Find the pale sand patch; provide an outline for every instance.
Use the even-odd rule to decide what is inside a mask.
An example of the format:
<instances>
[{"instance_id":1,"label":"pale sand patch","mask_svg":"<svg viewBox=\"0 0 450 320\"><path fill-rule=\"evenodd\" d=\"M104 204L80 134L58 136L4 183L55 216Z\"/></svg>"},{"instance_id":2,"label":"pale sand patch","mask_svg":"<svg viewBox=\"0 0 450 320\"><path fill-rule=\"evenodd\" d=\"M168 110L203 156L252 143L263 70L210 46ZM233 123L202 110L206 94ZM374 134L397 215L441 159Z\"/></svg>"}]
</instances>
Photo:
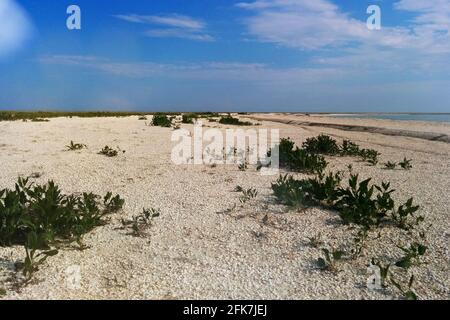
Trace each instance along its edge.
<instances>
[{"instance_id":1,"label":"pale sand patch","mask_svg":"<svg viewBox=\"0 0 450 320\"><path fill-rule=\"evenodd\" d=\"M356 261L343 263L341 272L334 274L318 271L314 262L320 254L319 250L309 246L307 238L321 232L324 240L335 246L349 245L356 230L342 224L335 213L314 208L301 212L284 212L284 207L272 203L270 185L278 177L262 176L253 168L243 172L235 166L176 166L170 162L172 129L146 126L135 117L122 118L55 118L46 123L0 122L1 165L0 188L12 187L18 176L39 172L43 175L34 180L41 183L53 178L67 193L89 191L101 194L111 191L120 194L126 201L123 212L113 215L109 224L98 228L85 237L85 243L92 247L86 251L63 250L41 267L36 276L38 283L29 285L17 293L9 291L6 298L80 299L184 299L258 298L289 299L358 299L389 298L390 292L373 292L366 289L366 264L375 256L398 258L401 254L394 244L405 244L410 237L407 233L389 229L382 230L383 240L373 240L365 255ZM331 170L345 170L349 163L364 177L373 177L376 183L387 179L397 191L395 197L399 202L414 197L431 226L427 232L427 243L431 249L423 265L411 269L418 279L415 289L421 298L449 299L450 222L448 210L450 183L450 145L446 143L360 132L344 131L332 128L306 127L263 121L262 125L254 128L279 128L283 137L290 136L300 145L306 138L324 132L339 139L348 138L365 147L375 148L382 153L381 161L399 161L406 157L414 160L411 172L383 170L381 165L371 167L350 158L329 158ZM139 213L143 207L160 208L162 214L150 231L149 239L135 238L118 229L121 218L128 218ZM6 272L13 262L24 258L23 248L0 248L0 269ZM258 198L240 207L238 193L232 192L236 185L259 190ZM66 286L66 269L75 264L81 269L81 288L73 289ZM105 145L118 146L127 152L115 158L107 158L96 154ZM448 127L425 123L416 126L417 130L448 133ZM75 152L63 151L70 141L88 144L88 149ZM411 130L411 124L386 120L386 127ZM236 203L238 208L231 214L217 214ZM356 119L336 119L340 122L353 124ZM270 216L267 225L262 222L266 213ZM375 120L363 120L369 125ZM192 125L181 126L192 130Z\"/></svg>"}]
</instances>

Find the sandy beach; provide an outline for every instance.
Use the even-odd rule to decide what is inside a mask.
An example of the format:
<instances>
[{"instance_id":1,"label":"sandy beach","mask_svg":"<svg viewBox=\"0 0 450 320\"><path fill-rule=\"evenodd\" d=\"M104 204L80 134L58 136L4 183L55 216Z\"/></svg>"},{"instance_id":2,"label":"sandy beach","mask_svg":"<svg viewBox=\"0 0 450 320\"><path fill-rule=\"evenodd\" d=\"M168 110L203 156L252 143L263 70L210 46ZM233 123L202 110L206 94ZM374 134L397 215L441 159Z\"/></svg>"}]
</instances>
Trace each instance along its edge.
<instances>
[{"instance_id":1,"label":"sandy beach","mask_svg":"<svg viewBox=\"0 0 450 320\"><path fill-rule=\"evenodd\" d=\"M24 258L24 247L0 247L0 287L6 287L5 299L397 299L400 295L397 289L369 290L366 285L368 276L367 267L373 256L399 258L403 252L396 245L405 245L416 236L410 232L383 228L379 240L376 234L369 237L367 249L358 259L341 262L337 273L319 271L315 263L321 251L309 245L308 238L320 234L328 245L349 247L357 229L350 225L343 225L335 212L319 208L291 211L274 202L271 185L279 176L263 176L252 166L243 172L235 165L175 165L171 160L173 129L148 126L136 116L119 118L53 118L48 122L0 122L0 189L13 188L18 176L33 176L32 181L43 184L52 179L67 193L92 192L102 195L109 191L126 199L123 210L109 216L109 222L86 235L84 241L89 248L83 251L66 247L40 267L33 282L16 290L11 287L15 262ZM381 153L379 165L373 167L349 157L327 157L330 170L347 172L349 163L364 178L373 177L373 182L390 181L396 192L394 198L402 203L412 196L421 207L419 213L425 217L427 253L420 264L408 270L416 277L414 288L420 299L450 299L450 218L449 214L450 166L450 145L446 140L436 141L415 136L403 136L323 126L319 123L349 126L362 126L429 134L439 137L450 136L450 123L441 123L338 118L289 114L251 114L240 118L260 124L256 128L278 128L282 137L290 137L299 145L309 137L324 133L338 140L349 139L363 147L376 149ZM158 208L161 213L145 238L133 237L120 228L122 219L130 219L144 208ZM412 160L412 170L384 170L381 164L388 161L400 161L405 157ZM237 185L258 190L257 197L242 204L235 189ZM67 284L67 273L74 265L80 272L80 285L74 288ZM97 153L106 145L126 151L113 158L107 158ZM66 151L65 147L71 140L86 144L88 149L72 152ZM203 120L205 125L222 130L233 127ZM182 128L193 131L193 125L182 123ZM303 174L294 173L294 177L307 177Z\"/></svg>"}]
</instances>

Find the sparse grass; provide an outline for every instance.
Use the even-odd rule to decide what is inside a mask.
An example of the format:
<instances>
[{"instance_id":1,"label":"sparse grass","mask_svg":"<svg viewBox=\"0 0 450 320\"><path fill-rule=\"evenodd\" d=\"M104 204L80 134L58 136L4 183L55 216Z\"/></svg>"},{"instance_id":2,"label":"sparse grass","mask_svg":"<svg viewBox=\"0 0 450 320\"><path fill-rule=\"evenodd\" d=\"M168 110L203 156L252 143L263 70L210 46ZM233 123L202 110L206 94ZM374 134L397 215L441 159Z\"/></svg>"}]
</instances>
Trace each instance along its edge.
<instances>
[{"instance_id":1,"label":"sparse grass","mask_svg":"<svg viewBox=\"0 0 450 320\"><path fill-rule=\"evenodd\" d=\"M84 148L86 148L88 147L84 144L78 143L74 143L72 140L69 145L66 146L67 150L70 151L80 150Z\"/></svg>"}]
</instances>

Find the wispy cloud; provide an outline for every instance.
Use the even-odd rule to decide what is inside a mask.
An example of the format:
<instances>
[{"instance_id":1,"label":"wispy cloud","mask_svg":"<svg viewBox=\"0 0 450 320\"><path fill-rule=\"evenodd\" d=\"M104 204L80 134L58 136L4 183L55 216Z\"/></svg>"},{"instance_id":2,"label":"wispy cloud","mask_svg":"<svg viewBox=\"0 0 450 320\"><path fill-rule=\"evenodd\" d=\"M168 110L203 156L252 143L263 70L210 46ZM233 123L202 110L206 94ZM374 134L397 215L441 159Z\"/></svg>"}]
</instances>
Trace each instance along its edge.
<instances>
[{"instance_id":1,"label":"wispy cloud","mask_svg":"<svg viewBox=\"0 0 450 320\"><path fill-rule=\"evenodd\" d=\"M368 30L364 21L353 18L341 10L329 0L259 0L257 1L239 3L235 6L249 11L250 15L244 20L248 29L248 33L258 40L305 50L316 50L328 48L343 48L356 45L365 46L377 46L389 49L412 49L430 53L435 52L450 52L449 30L450 16L450 0L401 0L393 4L396 10L408 10L418 15L410 26L384 27L379 31Z\"/></svg>"},{"instance_id":2,"label":"wispy cloud","mask_svg":"<svg viewBox=\"0 0 450 320\"><path fill-rule=\"evenodd\" d=\"M41 56L38 61L43 64L81 67L116 76L136 78L166 78L208 80L243 81L250 81L255 84L275 84L279 85L286 84L315 83L323 81L331 80L344 76L344 71L329 66L314 68L275 68L265 64L257 63L223 62L210 62L186 64L163 64L148 62L130 63L132 62L116 62L105 58L89 56L57 55Z\"/></svg>"},{"instance_id":3,"label":"wispy cloud","mask_svg":"<svg viewBox=\"0 0 450 320\"><path fill-rule=\"evenodd\" d=\"M4 57L11 54L22 46L26 40L30 38L31 32L31 23L23 9L12 0L0 0L0 58Z\"/></svg>"},{"instance_id":4,"label":"wispy cloud","mask_svg":"<svg viewBox=\"0 0 450 320\"><path fill-rule=\"evenodd\" d=\"M165 28L152 29L145 32L145 36L163 38L161 37L174 38L180 38L199 41L213 41L214 39L212 36L206 33L206 25L203 21L184 15L177 14L163 15L148 15L126 14L114 15L117 18L129 22L150 25L157 25L165 27Z\"/></svg>"}]
</instances>

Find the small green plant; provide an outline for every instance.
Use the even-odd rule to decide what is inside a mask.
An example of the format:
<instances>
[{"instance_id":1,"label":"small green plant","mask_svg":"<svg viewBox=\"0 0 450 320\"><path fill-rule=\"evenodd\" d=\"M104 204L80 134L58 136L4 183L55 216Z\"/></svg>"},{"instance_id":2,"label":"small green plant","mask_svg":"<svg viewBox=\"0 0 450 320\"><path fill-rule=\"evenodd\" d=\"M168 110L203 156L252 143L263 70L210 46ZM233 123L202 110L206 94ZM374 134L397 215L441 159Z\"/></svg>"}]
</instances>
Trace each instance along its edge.
<instances>
[{"instance_id":1,"label":"small green plant","mask_svg":"<svg viewBox=\"0 0 450 320\"><path fill-rule=\"evenodd\" d=\"M412 266L420 263L420 258L426 254L427 248L425 245L418 243L412 243L409 248L398 246L404 253L405 255L399 260L394 264L398 267L400 267L406 269L410 268Z\"/></svg>"},{"instance_id":2,"label":"small green plant","mask_svg":"<svg viewBox=\"0 0 450 320\"><path fill-rule=\"evenodd\" d=\"M44 263L47 258L58 254L58 250L53 249L49 249L39 250L44 246L45 240L39 239L39 236L34 232L30 232L28 235L26 244L25 245L26 257L24 261L22 272L28 282L31 279L34 273L39 270L39 266Z\"/></svg>"},{"instance_id":3,"label":"small green plant","mask_svg":"<svg viewBox=\"0 0 450 320\"><path fill-rule=\"evenodd\" d=\"M379 152L373 149L363 149L360 151L360 155L363 160L374 166L379 162L378 157L379 159L380 153Z\"/></svg>"},{"instance_id":4,"label":"small green plant","mask_svg":"<svg viewBox=\"0 0 450 320\"><path fill-rule=\"evenodd\" d=\"M406 170L410 170L412 167L411 163L412 161L411 159L407 159L406 156L403 161L398 164L400 165L402 169Z\"/></svg>"},{"instance_id":5,"label":"small green plant","mask_svg":"<svg viewBox=\"0 0 450 320\"><path fill-rule=\"evenodd\" d=\"M84 144L78 143L74 143L72 140L69 145L66 146L67 150L70 151L80 150L84 148L86 148L88 147Z\"/></svg>"},{"instance_id":6,"label":"small green plant","mask_svg":"<svg viewBox=\"0 0 450 320\"><path fill-rule=\"evenodd\" d=\"M277 200L280 203L295 209L303 208L312 204L313 200L310 195L303 190L311 188L306 180L295 180L292 176L284 175L285 176L280 176L276 182L271 185L272 189Z\"/></svg>"},{"instance_id":7,"label":"small green plant","mask_svg":"<svg viewBox=\"0 0 450 320\"><path fill-rule=\"evenodd\" d=\"M358 145L349 140L343 140L342 146L340 148L340 154L343 156L359 156L360 154L360 149Z\"/></svg>"},{"instance_id":8,"label":"small green plant","mask_svg":"<svg viewBox=\"0 0 450 320\"><path fill-rule=\"evenodd\" d=\"M244 189L240 186L239 185L235 187L234 192L242 192Z\"/></svg>"},{"instance_id":9,"label":"small green plant","mask_svg":"<svg viewBox=\"0 0 450 320\"><path fill-rule=\"evenodd\" d=\"M369 230L365 227L361 227L354 238L354 248L352 254L354 259L358 258L362 253L364 248L365 248L368 236L368 232Z\"/></svg>"},{"instance_id":10,"label":"small green plant","mask_svg":"<svg viewBox=\"0 0 450 320\"><path fill-rule=\"evenodd\" d=\"M141 214L133 217L132 220L126 221L122 219L122 223L124 227L131 227L131 235L138 237L145 237L147 229L153 225L153 220L160 216L160 211L153 209L154 208L148 209L144 208Z\"/></svg>"},{"instance_id":11,"label":"small green plant","mask_svg":"<svg viewBox=\"0 0 450 320\"><path fill-rule=\"evenodd\" d=\"M330 271L334 272L338 270L337 267L337 263L342 259L346 252L332 248L331 249L321 248L323 256L318 258L317 263L319 269L324 270Z\"/></svg>"},{"instance_id":12,"label":"small green plant","mask_svg":"<svg viewBox=\"0 0 450 320\"><path fill-rule=\"evenodd\" d=\"M339 199L336 204L342 220L346 223L355 223L369 228L374 225L378 225L384 217L377 209L377 204L373 196L375 186L369 186L371 179L367 179L359 183L358 182L358 175L351 175L349 181L349 185L346 189L340 188L339 191Z\"/></svg>"},{"instance_id":13,"label":"small green plant","mask_svg":"<svg viewBox=\"0 0 450 320\"><path fill-rule=\"evenodd\" d=\"M339 151L339 147L336 141L332 138L330 136L322 134L316 137L308 138L303 144L303 149L307 152L315 154L336 155Z\"/></svg>"},{"instance_id":14,"label":"small green plant","mask_svg":"<svg viewBox=\"0 0 450 320\"><path fill-rule=\"evenodd\" d=\"M5 296L7 293L6 289L2 287L0 287L0 297Z\"/></svg>"},{"instance_id":15,"label":"small green plant","mask_svg":"<svg viewBox=\"0 0 450 320\"><path fill-rule=\"evenodd\" d=\"M141 116L140 117L139 115L138 120L147 120L147 117L143 115Z\"/></svg>"},{"instance_id":16,"label":"small green plant","mask_svg":"<svg viewBox=\"0 0 450 320\"><path fill-rule=\"evenodd\" d=\"M397 163L389 161L384 164L384 165L386 169L390 170L394 170L396 168L397 164Z\"/></svg>"},{"instance_id":17,"label":"small green plant","mask_svg":"<svg viewBox=\"0 0 450 320\"><path fill-rule=\"evenodd\" d=\"M111 213L116 212L122 209L125 202L124 198L123 200L119 195L113 196L112 192L108 192L103 199L103 203L105 208L105 212L107 213Z\"/></svg>"},{"instance_id":18,"label":"small green plant","mask_svg":"<svg viewBox=\"0 0 450 320\"><path fill-rule=\"evenodd\" d=\"M168 127L170 128L172 126L172 122L170 118L166 115L162 114L157 114L153 116L152 123L153 126Z\"/></svg>"},{"instance_id":19,"label":"small green plant","mask_svg":"<svg viewBox=\"0 0 450 320\"><path fill-rule=\"evenodd\" d=\"M392 218L397 224L400 228L405 229L409 229L413 227L413 223L411 222L410 221L409 217L414 217L415 213L419 210L420 206L414 206L413 203L413 198L409 198L406 203L399 206L397 210L392 212ZM415 218L415 224L418 224L424 220L425 219L421 216Z\"/></svg>"},{"instance_id":20,"label":"small green plant","mask_svg":"<svg viewBox=\"0 0 450 320\"><path fill-rule=\"evenodd\" d=\"M108 146L105 146L99 153L99 154L104 155L108 157L116 157L118 154L118 150L113 149Z\"/></svg>"},{"instance_id":21,"label":"small green plant","mask_svg":"<svg viewBox=\"0 0 450 320\"><path fill-rule=\"evenodd\" d=\"M256 197L257 197L258 193L256 189L254 188L248 188L250 189L246 189L242 190L242 195L239 199L241 203L245 203L250 200Z\"/></svg>"},{"instance_id":22,"label":"small green plant","mask_svg":"<svg viewBox=\"0 0 450 320\"><path fill-rule=\"evenodd\" d=\"M318 248L324 244L321 233L319 233L312 237L308 237L309 245L314 248Z\"/></svg>"},{"instance_id":23,"label":"small green plant","mask_svg":"<svg viewBox=\"0 0 450 320\"><path fill-rule=\"evenodd\" d=\"M391 281L394 286L401 292L406 300L416 300L418 299L417 295L412 289L413 284L415 279L413 274L409 279L407 287L405 288L397 282L391 277L390 281Z\"/></svg>"}]
</instances>

